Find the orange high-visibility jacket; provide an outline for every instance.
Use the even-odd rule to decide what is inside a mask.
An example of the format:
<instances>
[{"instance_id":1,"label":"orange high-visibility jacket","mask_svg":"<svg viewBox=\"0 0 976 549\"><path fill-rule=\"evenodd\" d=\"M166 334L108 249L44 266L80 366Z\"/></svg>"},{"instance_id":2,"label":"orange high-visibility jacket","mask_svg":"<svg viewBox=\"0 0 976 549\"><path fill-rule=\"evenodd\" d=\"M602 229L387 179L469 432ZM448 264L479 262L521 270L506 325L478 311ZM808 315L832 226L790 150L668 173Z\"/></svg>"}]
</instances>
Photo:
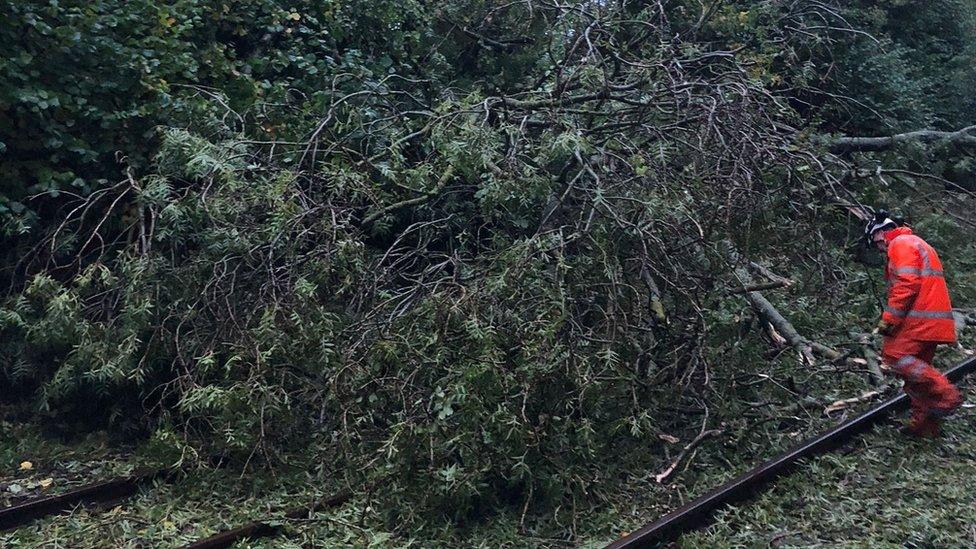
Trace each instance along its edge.
<instances>
[{"instance_id":1,"label":"orange high-visibility jacket","mask_svg":"<svg viewBox=\"0 0 976 549\"><path fill-rule=\"evenodd\" d=\"M881 318L895 327L894 337L899 339L906 338L918 341L930 341L951 343L957 341L951 305L940 259L932 247L906 227L900 227L886 232L888 262L885 276L888 286L888 303Z\"/></svg>"}]
</instances>

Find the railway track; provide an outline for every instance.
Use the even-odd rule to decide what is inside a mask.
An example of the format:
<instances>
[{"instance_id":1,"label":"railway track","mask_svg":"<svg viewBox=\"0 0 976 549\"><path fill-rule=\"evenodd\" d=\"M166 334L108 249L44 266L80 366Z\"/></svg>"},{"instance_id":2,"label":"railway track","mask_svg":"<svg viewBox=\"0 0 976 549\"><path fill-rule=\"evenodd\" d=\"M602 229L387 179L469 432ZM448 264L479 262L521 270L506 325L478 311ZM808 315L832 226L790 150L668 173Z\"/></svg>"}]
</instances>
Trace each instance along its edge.
<instances>
[{"instance_id":1,"label":"railway track","mask_svg":"<svg viewBox=\"0 0 976 549\"><path fill-rule=\"evenodd\" d=\"M175 471L168 469L139 471L131 475L94 483L71 490L62 494L38 497L0 510L0 532L17 529L39 519L71 511L79 507L110 507L134 495L142 485L159 478L169 478ZM216 534L189 544L187 549L214 549L230 547L237 541L270 537L279 533L281 526L260 521L255 521ZM317 512L340 506L351 499L353 492L345 491L311 504L286 510L281 517L290 520L305 518Z\"/></svg>"},{"instance_id":2,"label":"railway track","mask_svg":"<svg viewBox=\"0 0 976 549\"><path fill-rule=\"evenodd\" d=\"M38 497L0 510L0 531L15 529L25 525L37 519L69 511L81 505L94 506L108 506L123 500L135 494L140 485L158 478L167 477L172 471L165 470L145 470L137 472L132 475L95 483L68 491L62 494Z\"/></svg>"},{"instance_id":3,"label":"railway track","mask_svg":"<svg viewBox=\"0 0 976 549\"><path fill-rule=\"evenodd\" d=\"M899 394L814 438L808 440L696 499L678 509L608 545L606 549L657 547L674 540L683 534L707 525L713 513L722 507L747 499L773 480L795 468L798 460L825 452L845 443L893 413L907 408L910 402L906 394ZM958 364L944 373L954 382L976 369L976 356Z\"/></svg>"},{"instance_id":4,"label":"railway track","mask_svg":"<svg viewBox=\"0 0 976 549\"><path fill-rule=\"evenodd\" d=\"M212 536L187 545L184 549L222 549L230 547L238 541L246 539L257 539L270 537L279 533L280 527L264 522L257 521L216 534ZM295 508L285 512L284 518L292 520L305 518L317 512L336 507L345 503L352 497L352 492L343 492L309 506Z\"/></svg>"}]
</instances>

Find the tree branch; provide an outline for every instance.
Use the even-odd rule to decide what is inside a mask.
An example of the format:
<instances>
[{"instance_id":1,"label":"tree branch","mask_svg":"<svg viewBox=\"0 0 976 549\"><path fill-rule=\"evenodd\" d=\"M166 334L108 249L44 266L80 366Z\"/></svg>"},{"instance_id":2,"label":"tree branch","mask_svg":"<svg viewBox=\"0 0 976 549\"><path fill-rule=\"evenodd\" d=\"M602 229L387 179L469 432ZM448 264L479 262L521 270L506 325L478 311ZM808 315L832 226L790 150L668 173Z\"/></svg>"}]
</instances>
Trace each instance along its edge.
<instances>
[{"instance_id":1,"label":"tree branch","mask_svg":"<svg viewBox=\"0 0 976 549\"><path fill-rule=\"evenodd\" d=\"M841 360L845 358L844 354L828 346L812 341L801 335L785 317L777 310L775 306L758 291L745 291L745 297L753 309L772 329L800 354L802 362L813 365L814 361L814 354L831 361ZM724 241L724 252L731 265L743 265L741 255L731 242ZM749 271L744 266L737 266L734 270L736 276L745 289L756 285Z\"/></svg>"},{"instance_id":2,"label":"tree branch","mask_svg":"<svg viewBox=\"0 0 976 549\"><path fill-rule=\"evenodd\" d=\"M436 184L435 188L418 197L401 201L387 206L369 215L363 219L363 224L371 223L386 214L399 208L425 202L440 192L454 174L455 170L453 165L446 169Z\"/></svg>"},{"instance_id":3,"label":"tree branch","mask_svg":"<svg viewBox=\"0 0 976 549\"><path fill-rule=\"evenodd\" d=\"M680 465L684 462L686 457L703 442L709 438L721 435L725 432L723 427L718 429L704 430L682 450L670 466L655 476L656 483L665 483L671 478Z\"/></svg>"},{"instance_id":4,"label":"tree branch","mask_svg":"<svg viewBox=\"0 0 976 549\"><path fill-rule=\"evenodd\" d=\"M918 142L927 143L943 141L972 146L976 146L976 124L959 130L950 132L930 130L921 130L881 137L837 137L830 144L830 151L838 154L858 151L863 152L888 150L899 144L910 142Z\"/></svg>"}]
</instances>

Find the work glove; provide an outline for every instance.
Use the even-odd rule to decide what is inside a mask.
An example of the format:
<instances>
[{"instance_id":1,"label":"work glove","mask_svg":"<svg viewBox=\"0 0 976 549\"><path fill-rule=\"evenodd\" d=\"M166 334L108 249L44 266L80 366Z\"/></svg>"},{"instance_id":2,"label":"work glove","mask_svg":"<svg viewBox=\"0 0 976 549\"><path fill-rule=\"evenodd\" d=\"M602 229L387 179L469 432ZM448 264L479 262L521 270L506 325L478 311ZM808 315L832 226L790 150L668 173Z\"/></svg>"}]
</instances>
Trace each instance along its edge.
<instances>
[{"instance_id":1,"label":"work glove","mask_svg":"<svg viewBox=\"0 0 976 549\"><path fill-rule=\"evenodd\" d=\"M875 332L887 337L892 335L895 327L883 319L880 319L875 329Z\"/></svg>"},{"instance_id":2,"label":"work glove","mask_svg":"<svg viewBox=\"0 0 976 549\"><path fill-rule=\"evenodd\" d=\"M658 326L662 326L666 325L667 320L665 311L662 303L660 299L651 299L649 308Z\"/></svg>"}]
</instances>

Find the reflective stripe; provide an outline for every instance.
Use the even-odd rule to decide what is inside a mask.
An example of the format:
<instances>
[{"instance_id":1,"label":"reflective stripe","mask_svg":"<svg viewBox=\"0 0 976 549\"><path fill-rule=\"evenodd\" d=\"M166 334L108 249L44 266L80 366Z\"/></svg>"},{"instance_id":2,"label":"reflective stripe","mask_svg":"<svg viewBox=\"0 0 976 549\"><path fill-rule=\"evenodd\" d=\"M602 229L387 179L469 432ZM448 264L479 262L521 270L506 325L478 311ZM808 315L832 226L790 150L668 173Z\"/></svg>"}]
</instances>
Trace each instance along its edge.
<instances>
[{"instance_id":1,"label":"reflective stripe","mask_svg":"<svg viewBox=\"0 0 976 549\"><path fill-rule=\"evenodd\" d=\"M898 268L890 269L890 273L895 275L910 274L922 276L944 277L944 272L940 270L928 269L921 269L913 267L900 267Z\"/></svg>"},{"instance_id":2,"label":"reflective stripe","mask_svg":"<svg viewBox=\"0 0 976 549\"><path fill-rule=\"evenodd\" d=\"M916 360L914 356L910 355L906 355L898 359L895 364L896 367L903 367L908 365Z\"/></svg>"},{"instance_id":3,"label":"reflective stripe","mask_svg":"<svg viewBox=\"0 0 976 549\"><path fill-rule=\"evenodd\" d=\"M910 318L941 319L953 319L952 311L913 311L908 312L907 316Z\"/></svg>"},{"instance_id":4,"label":"reflective stripe","mask_svg":"<svg viewBox=\"0 0 976 549\"><path fill-rule=\"evenodd\" d=\"M916 241L915 244L917 250L920 255L922 261L923 267L927 269L931 269L931 260L928 251L921 242Z\"/></svg>"},{"instance_id":5,"label":"reflective stripe","mask_svg":"<svg viewBox=\"0 0 976 549\"><path fill-rule=\"evenodd\" d=\"M886 306L884 310L887 313L899 318L914 318L937 319L953 319L952 311L919 311L913 310L909 311L894 309L890 307Z\"/></svg>"},{"instance_id":6,"label":"reflective stripe","mask_svg":"<svg viewBox=\"0 0 976 549\"><path fill-rule=\"evenodd\" d=\"M918 381L921 377L928 365L924 362L911 355L906 355L897 360L894 366L897 371L903 376L914 382ZM915 396L910 394L910 396Z\"/></svg>"},{"instance_id":7,"label":"reflective stripe","mask_svg":"<svg viewBox=\"0 0 976 549\"><path fill-rule=\"evenodd\" d=\"M900 310L889 307L891 306L886 306L884 309L885 312L892 315L896 317L904 317L908 316L909 312L904 310Z\"/></svg>"}]
</instances>

